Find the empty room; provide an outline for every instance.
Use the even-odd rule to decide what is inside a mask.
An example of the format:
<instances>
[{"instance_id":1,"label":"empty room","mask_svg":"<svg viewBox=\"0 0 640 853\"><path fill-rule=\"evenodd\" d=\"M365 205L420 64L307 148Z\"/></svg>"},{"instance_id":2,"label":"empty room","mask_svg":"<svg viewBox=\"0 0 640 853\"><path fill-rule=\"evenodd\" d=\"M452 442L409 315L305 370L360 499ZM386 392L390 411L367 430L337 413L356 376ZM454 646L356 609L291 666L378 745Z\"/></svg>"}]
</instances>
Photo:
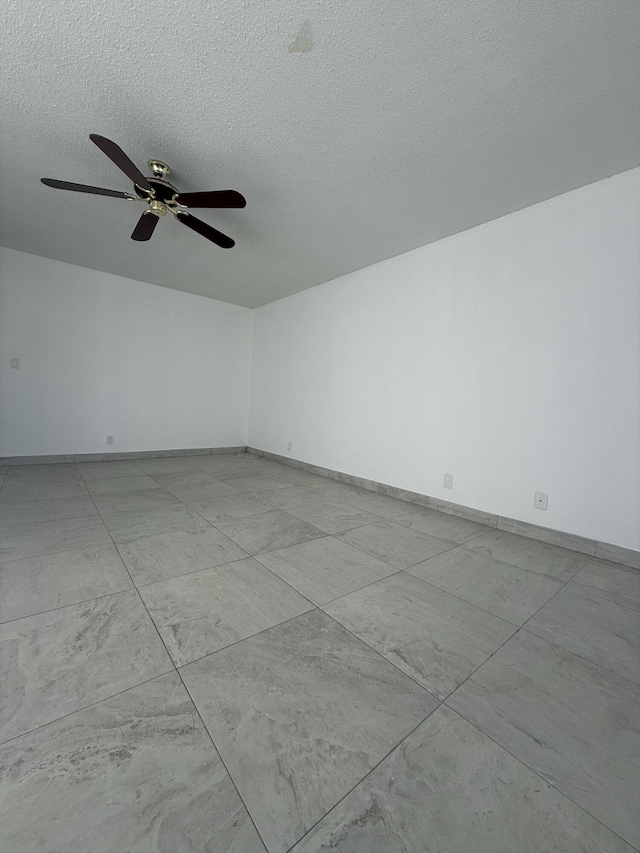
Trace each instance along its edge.
<instances>
[{"instance_id":1,"label":"empty room","mask_svg":"<svg viewBox=\"0 0 640 853\"><path fill-rule=\"evenodd\" d=\"M640 851L640 8L638 0L115 0L5 0L1 19L0 222L0 853L631 853Z\"/></svg>"}]
</instances>

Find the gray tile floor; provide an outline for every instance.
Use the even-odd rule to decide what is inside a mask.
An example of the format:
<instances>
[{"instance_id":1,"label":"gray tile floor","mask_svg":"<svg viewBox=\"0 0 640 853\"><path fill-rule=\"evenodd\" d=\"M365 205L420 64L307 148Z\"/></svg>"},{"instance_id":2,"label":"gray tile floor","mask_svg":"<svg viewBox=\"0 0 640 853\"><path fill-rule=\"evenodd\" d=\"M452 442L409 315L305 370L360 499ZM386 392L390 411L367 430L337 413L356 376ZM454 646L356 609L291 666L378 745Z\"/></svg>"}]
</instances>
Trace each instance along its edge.
<instances>
[{"instance_id":1,"label":"gray tile floor","mask_svg":"<svg viewBox=\"0 0 640 853\"><path fill-rule=\"evenodd\" d=\"M255 456L208 456L0 468L0 805L0 851L8 853L294 853L330 850L346 853L597 853L640 849L640 571L341 484Z\"/></svg>"}]
</instances>

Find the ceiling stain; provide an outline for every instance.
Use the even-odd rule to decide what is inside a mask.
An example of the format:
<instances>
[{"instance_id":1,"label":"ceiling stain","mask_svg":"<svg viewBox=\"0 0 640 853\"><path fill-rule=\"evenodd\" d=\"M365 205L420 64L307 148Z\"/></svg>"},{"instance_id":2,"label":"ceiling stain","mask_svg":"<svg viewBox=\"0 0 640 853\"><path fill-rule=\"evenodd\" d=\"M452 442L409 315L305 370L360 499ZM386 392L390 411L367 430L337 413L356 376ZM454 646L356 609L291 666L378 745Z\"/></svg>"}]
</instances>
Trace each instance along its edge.
<instances>
[{"instance_id":1,"label":"ceiling stain","mask_svg":"<svg viewBox=\"0 0 640 853\"><path fill-rule=\"evenodd\" d=\"M313 32L310 19L303 20L303 22L295 38L288 48L289 53L308 53L313 50L315 43Z\"/></svg>"}]
</instances>

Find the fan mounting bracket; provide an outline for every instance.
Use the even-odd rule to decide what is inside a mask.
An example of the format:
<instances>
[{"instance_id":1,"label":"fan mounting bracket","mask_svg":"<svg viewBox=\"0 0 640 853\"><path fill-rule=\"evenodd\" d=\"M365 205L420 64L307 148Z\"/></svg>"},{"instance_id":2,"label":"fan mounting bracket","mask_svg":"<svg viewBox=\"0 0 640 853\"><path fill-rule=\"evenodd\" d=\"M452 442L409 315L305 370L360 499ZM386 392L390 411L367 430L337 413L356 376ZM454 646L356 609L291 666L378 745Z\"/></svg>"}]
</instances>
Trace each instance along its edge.
<instances>
[{"instance_id":1,"label":"fan mounting bracket","mask_svg":"<svg viewBox=\"0 0 640 853\"><path fill-rule=\"evenodd\" d=\"M148 165L152 173L154 178L160 179L164 179L168 175L170 171L170 167L163 161L154 158L148 161Z\"/></svg>"}]
</instances>

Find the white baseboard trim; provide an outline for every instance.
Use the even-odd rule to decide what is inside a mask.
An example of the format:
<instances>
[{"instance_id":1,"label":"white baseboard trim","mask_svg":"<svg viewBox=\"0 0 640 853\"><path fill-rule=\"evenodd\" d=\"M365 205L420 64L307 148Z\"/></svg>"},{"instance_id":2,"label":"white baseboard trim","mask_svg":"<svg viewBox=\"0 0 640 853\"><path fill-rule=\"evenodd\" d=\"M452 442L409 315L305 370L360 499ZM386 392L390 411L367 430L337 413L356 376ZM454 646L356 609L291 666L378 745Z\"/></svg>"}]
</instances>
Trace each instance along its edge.
<instances>
[{"instance_id":1,"label":"white baseboard trim","mask_svg":"<svg viewBox=\"0 0 640 853\"><path fill-rule=\"evenodd\" d=\"M488 526L517 534L609 561L640 569L640 551L576 535L497 515L438 498L413 492L368 479L344 473L248 446L246 452L289 465L334 480L471 520Z\"/></svg>"},{"instance_id":2,"label":"white baseboard trim","mask_svg":"<svg viewBox=\"0 0 640 853\"><path fill-rule=\"evenodd\" d=\"M219 454L226 454L247 451L245 446L231 447L201 448L143 451L100 453L42 455L30 456L21 456L0 458L0 466L67 463L82 462L116 461L142 459Z\"/></svg>"}]
</instances>

